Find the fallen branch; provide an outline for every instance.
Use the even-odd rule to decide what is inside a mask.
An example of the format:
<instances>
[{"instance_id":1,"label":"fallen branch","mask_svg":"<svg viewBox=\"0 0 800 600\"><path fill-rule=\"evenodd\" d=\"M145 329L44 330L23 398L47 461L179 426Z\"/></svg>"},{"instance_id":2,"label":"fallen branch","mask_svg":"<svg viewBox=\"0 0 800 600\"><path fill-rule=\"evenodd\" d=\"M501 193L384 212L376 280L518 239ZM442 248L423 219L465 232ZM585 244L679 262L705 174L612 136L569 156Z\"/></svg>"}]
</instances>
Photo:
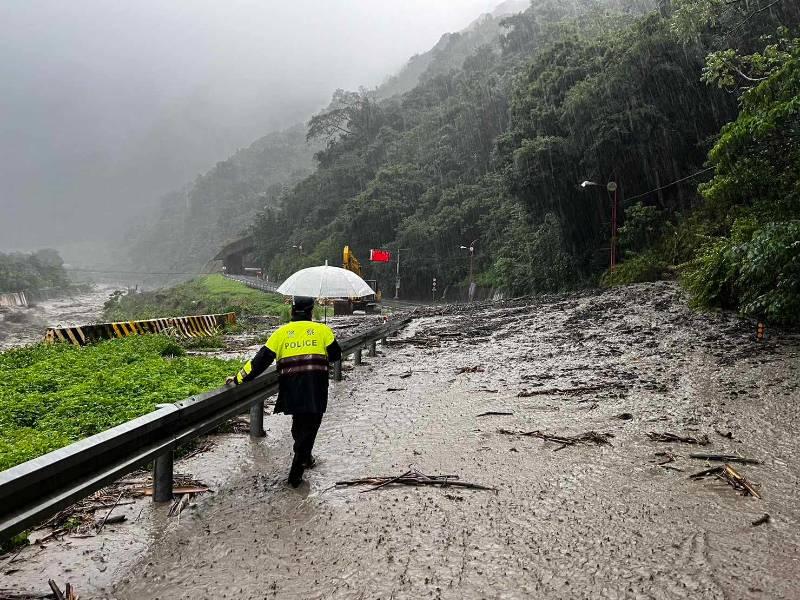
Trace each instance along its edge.
<instances>
[{"instance_id":1,"label":"fallen branch","mask_svg":"<svg viewBox=\"0 0 800 600\"><path fill-rule=\"evenodd\" d=\"M577 394L589 393L599 391L611 387L619 387L615 384L602 384L600 385L575 387L571 388L553 388L534 390L526 390L520 391L517 395L517 397L527 397L543 395Z\"/></svg>"},{"instance_id":2,"label":"fallen branch","mask_svg":"<svg viewBox=\"0 0 800 600\"><path fill-rule=\"evenodd\" d=\"M476 419L478 417L493 416L511 416L515 413L511 412L497 411L488 411L483 413L476 415Z\"/></svg>"},{"instance_id":3,"label":"fallen branch","mask_svg":"<svg viewBox=\"0 0 800 600\"><path fill-rule=\"evenodd\" d=\"M402 475L394 477L385 477L381 476L339 481L334 484L338 487L349 487L363 485L369 485L374 486L364 492L369 492L392 485L427 486L456 487L479 490L498 491L493 487L485 486L481 484L460 481L457 475L427 475L415 469L411 469Z\"/></svg>"},{"instance_id":4,"label":"fallen branch","mask_svg":"<svg viewBox=\"0 0 800 600\"><path fill-rule=\"evenodd\" d=\"M656 463L658 466L662 466L666 465L675 461L675 456L670 452L657 452L654 456L664 458L664 460Z\"/></svg>"},{"instance_id":5,"label":"fallen branch","mask_svg":"<svg viewBox=\"0 0 800 600\"><path fill-rule=\"evenodd\" d=\"M679 442L698 445L707 445L710 443L708 437L704 434L698 437L686 436L681 436L667 432L648 432L647 434L648 438L654 441L671 443L675 442Z\"/></svg>"},{"instance_id":6,"label":"fallen branch","mask_svg":"<svg viewBox=\"0 0 800 600\"><path fill-rule=\"evenodd\" d=\"M102 530L111 514L117 506L122 497L124 492L121 491L118 496L116 501L105 516L102 521L99 525L97 529L98 535Z\"/></svg>"},{"instance_id":7,"label":"fallen branch","mask_svg":"<svg viewBox=\"0 0 800 600\"><path fill-rule=\"evenodd\" d=\"M200 485L195 486L179 486L173 488L173 495L196 494L204 493L211 491L207 487ZM152 496L154 492L153 487L148 487L137 491L146 496Z\"/></svg>"},{"instance_id":8,"label":"fallen branch","mask_svg":"<svg viewBox=\"0 0 800 600\"><path fill-rule=\"evenodd\" d=\"M57 600L65 600L65 597L56 583L53 579L49 579L48 582L49 586L53 592L53 594Z\"/></svg>"},{"instance_id":9,"label":"fallen branch","mask_svg":"<svg viewBox=\"0 0 800 600\"><path fill-rule=\"evenodd\" d=\"M599 445L612 445L610 439L615 436L610 433L600 433L591 431L572 436L556 435L547 434L538 430L526 432L503 429L498 429L499 433L507 435L534 437L547 441L555 442L562 445L553 451L559 451L566 447L582 443L593 443Z\"/></svg>"},{"instance_id":10,"label":"fallen branch","mask_svg":"<svg viewBox=\"0 0 800 600\"><path fill-rule=\"evenodd\" d=\"M475 373L484 372L485 370L481 365L477 365L470 367L462 367L456 370L456 374L471 373Z\"/></svg>"},{"instance_id":11,"label":"fallen branch","mask_svg":"<svg viewBox=\"0 0 800 600\"><path fill-rule=\"evenodd\" d=\"M751 495L757 498L761 498L760 494L755 490L752 483L728 464L701 471L690 476L690 479L697 480L712 476L716 477L724 481L736 490L741 492L745 495Z\"/></svg>"},{"instance_id":12,"label":"fallen branch","mask_svg":"<svg viewBox=\"0 0 800 600\"><path fill-rule=\"evenodd\" d=\"M771 518L769 514L765 513L763 516L756 520L751 523L752 526L756 527L767 523L770 522Z\"/></svg>"},{"instance_id":13,"label":"fallen branch","mask_svg":"<svg viewBox=\"0 0 800 600\"><path fill-rule=\"evenodd\" d=\"M49 579L48 584L57 600L78 600L78 597L70 583L66 583L65 592L62 593L60 589L56 583L53 579Z\"/></svg>"},{"instance_id":14,"label":"fallen branch","mask_svg":"<svg viewBox=\"0 0 800 600\"><path fill-rule=\"evenodd\" d=\"M712 461L725 462L736 462L746 464L762 464L761 460L742 457L738 455L720 454L690 453L690 458Z\"/></svg>"}]
</instances>

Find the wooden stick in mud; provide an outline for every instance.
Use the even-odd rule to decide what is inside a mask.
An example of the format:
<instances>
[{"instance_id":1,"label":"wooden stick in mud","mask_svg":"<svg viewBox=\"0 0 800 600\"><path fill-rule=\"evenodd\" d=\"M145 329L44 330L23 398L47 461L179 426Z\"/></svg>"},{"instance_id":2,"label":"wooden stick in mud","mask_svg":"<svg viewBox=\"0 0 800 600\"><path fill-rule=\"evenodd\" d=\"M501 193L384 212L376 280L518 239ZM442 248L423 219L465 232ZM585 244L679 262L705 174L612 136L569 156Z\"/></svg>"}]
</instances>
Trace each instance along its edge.
<instances>
[{"instance_id":1,"label":"wooden stick in mud","mask_svg":"<svg viewBox=\"0 0 800 600\"><path fill-rule=\"evenodd\" d=\"M460 481L456 475L426 475L418 471L410 470L402 475L395 477L373 477L350 480L339 481L334 485L339 486L371 485L375 487L365 491L373 491L391 485L430 486L453 487L457 487L480 490L497 491L494 487L485 486L481 484Z\"/></svg>"},{"instance_id":2,"label":"wooden stick in mud","mask_svg":"<svg viewBox=\"0 0 800 600\"><path fill-rule=\"evenodd\" d=\"M587 432L573 436L564 436L547 434L538 430L526 432L509 430L501 428L497 432L507 435L515 435L529 437L535 437L547 441L552 441L563 445L555 451L560 450L567 446L571 446L581 443L592 443L600 445L611 445L610 438L615 436L610 433L600 433L593 431Z\"/></svg>"},{"instance_id":3,"label":"wooden stick in mud","mask_svg":"<svg viewBox=\"0 0 800 600\"><path fill-rule=\"evenodd\" d=\"M405 473L397 477L389 479L377 485L372 488L367 490L364 490L360 493L364 493L376 490L380 488L395 482L410 475L414 472L410 470Z\"/></svg>"},{"instance_id":4,"label":"wooden stick in mud","mask_svg":"<svg viewBox=\"0 0 800 600\"><path fill-rule=\"evenodd\" d=\"M619 384L610 383L590 386L586 386L567 388L556 388L533 390L525 390L521 391L516 395L519 397L528 397L542 395L566 394L571 393L578 394L598 391L612 387L619 387Z\"/></svg>"},{"instance_id":5,"label":"wooden stick in mud","mask_svg":"<svg viewBox=\"0 0 800 600\"><path fill-rule=\"evenodd\" d=\"M742 475L736 471L733 467L725 463L723 475L725 479L742 487L751 495L757 498L761 498L760 494L754 489L749 481Z\"/></svg>"},{"instance_id":6,"label":"wooden stick in mud","mask_svg":"<svg viewBox=\"0 0 800 600\"><path fill-rule=\"evenodd\" d=\"M665 442L679 442L700 445L707 445L710 443L708 437L704 434L698 437L686 436L681 436L668 432L651 432L653 431L647 433L648 438L654 441Z\"/></svg>"},{"instance_id":7,"label":"wooden stick in mud","mask_svg":"<svg viewBox=\"0 0 800 600\"><path fill-rule=\"evenodd\" d=\"M64 595L56 583L53 579L48 579L48 583L54 595L57 600L66 600Z\"/></svg>"},{"instance_id":8,"label":"wooden stick in mud","mask_svg":"<svg viewBox=\"0 0 800 600\"><path fill-rule=\"evenodd\" d=\"M116 507L122 498L123 492L121 491L118 496L116 501L105 516L102 521L99 525L97 531L98 535L101 532L109 517Z\"/></svg>"},{"instance_id":9,"label":"wooden stick in mud","mask_svg":"<svg viewBox=\"0 0 800 600\"><path fill-rule=\"evenodd\" d=\"M751 495L760 499L761 497L750 482L730 465L726 463L722 466L715 467L701 471L690 476L690 478L695 480L704 478L712 475L723 480L737 490L741 491L746 495Z\"/></svg>"},{"instance_id":10,"label":"wooden stick in mud","mask_svg":"<svg viewBox=\"0 0 800 600\"><path fill-rule=\"evenodd\" d=\"M719 454L691 453L690 458L722 462L736 462L746 464L763 464L760 460L742 457L737 455Z\"/></svg>"}]
</instances>

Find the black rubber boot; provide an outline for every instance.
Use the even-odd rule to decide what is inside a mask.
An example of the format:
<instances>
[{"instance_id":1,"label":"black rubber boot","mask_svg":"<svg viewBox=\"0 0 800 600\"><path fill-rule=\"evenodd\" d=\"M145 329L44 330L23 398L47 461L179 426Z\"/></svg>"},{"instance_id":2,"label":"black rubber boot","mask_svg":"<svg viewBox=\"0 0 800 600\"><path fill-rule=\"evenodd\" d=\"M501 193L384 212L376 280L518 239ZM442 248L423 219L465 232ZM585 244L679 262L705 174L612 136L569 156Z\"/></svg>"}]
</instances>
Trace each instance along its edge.
<instances>
[{"instance_id":1,"label":"black rubber boot","mask_svg":"<svg viewBox=\"0 0 800 600\"><path fill-rule=\"evenodd\" d=\"M299 487L303 482L303 478L304 466L302 462L294 459L289 474L288 483L294 488Z\"/></svg>"},{"instance_id":2,"label":"black rubber boot","mask_svg":"<svg viewBox=\"0 0 800 600\"><path fill-rule=\"evenodd\" d=\"M315 457L312 455L310 455L309 458L304 461L302 466L306 469L313 469L316 465L317 463Z\"/></svg>"}]
</instances>

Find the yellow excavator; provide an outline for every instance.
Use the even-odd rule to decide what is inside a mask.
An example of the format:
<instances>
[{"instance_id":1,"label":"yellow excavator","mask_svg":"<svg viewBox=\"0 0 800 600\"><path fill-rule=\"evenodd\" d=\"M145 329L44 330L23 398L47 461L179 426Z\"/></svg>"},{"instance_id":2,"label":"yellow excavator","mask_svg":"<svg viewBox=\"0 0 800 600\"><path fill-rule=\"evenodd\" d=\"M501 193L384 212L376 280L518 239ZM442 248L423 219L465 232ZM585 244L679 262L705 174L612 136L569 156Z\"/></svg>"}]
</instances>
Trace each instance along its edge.
<instances>
[{"instance_id":1,"label":"yellow excavator","mask_svg":"<svg viewBox=\"0 0 800 600\"><path fill-rule=\"evenodd\" d=\"M377 289L377 280L365 280L372 289L376 290L376 294L356 299L340 300L334 302L334 315L351 315L355 311L362 311L366 314L372 314L380 311L381 294ZM360 262L352 252L349 246L345 246L343 250L343 268L348 270L363 278L363 271Z\"/></svg>"}]
</instances>

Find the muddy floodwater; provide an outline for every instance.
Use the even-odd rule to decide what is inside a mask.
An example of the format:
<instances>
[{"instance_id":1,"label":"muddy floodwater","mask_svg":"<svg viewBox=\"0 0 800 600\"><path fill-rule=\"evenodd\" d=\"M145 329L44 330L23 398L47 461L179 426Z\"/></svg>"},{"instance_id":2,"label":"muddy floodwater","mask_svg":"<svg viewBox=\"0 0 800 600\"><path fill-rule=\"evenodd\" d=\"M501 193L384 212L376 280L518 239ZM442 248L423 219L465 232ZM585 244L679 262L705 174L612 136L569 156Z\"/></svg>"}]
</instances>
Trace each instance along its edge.
<instances>
[{"instance_id":1,"label":"muddy floodwater","mask_svg":"<svg viewBox=\"0 0 800 600\"><path fill-rule=\"evenodd\" d=\"M285 484L291 453L290 419L280 415L266 418L267 438L253 443L241 438L226 451L209 451L201 460L220 487L166 525L165 507L155 507L141 535L146 547L107 583L80 596L118 599L237 598L367 599L434 598L719 598L800 598L799 428L800 336L770 330L767 341L756 342L754 324L734 317L692 313L675 285L662 283L532 301L428 309L376 356L345 372L345 381L331 384L331 401L314 450L319 462L296 491ZM423 487L335 487L337 481L373 476L400 475L411 467L430 475L458 475L460 480L495 487L497 491ZM690 475L719 464L688 457L693 452L740 455L762 464L730 463L762 498L745 496L718 478L691 480ZM565 445L520 432L562 437L587 433L608 434L610 444L584 443ZM707 445L652 441L649 431L708 441ZM68 577L77 585L90 573L72 572Z\"/></svg>"},{"instance_id":2,"label":"muddy floodwater","mask_svg":"<svg viewBox=\"0 0 800 600\"><path fill-rule=\"evenodd\" d=\"M93 323L100 320L104 303L116 288L108 285L98 285L89 292L83 293L69 294L58 298L33 302L27 307L0 307L0 350L36 343L42 340L48 327L57 326L70 326Z\"/></svg>"}]
</instances>

